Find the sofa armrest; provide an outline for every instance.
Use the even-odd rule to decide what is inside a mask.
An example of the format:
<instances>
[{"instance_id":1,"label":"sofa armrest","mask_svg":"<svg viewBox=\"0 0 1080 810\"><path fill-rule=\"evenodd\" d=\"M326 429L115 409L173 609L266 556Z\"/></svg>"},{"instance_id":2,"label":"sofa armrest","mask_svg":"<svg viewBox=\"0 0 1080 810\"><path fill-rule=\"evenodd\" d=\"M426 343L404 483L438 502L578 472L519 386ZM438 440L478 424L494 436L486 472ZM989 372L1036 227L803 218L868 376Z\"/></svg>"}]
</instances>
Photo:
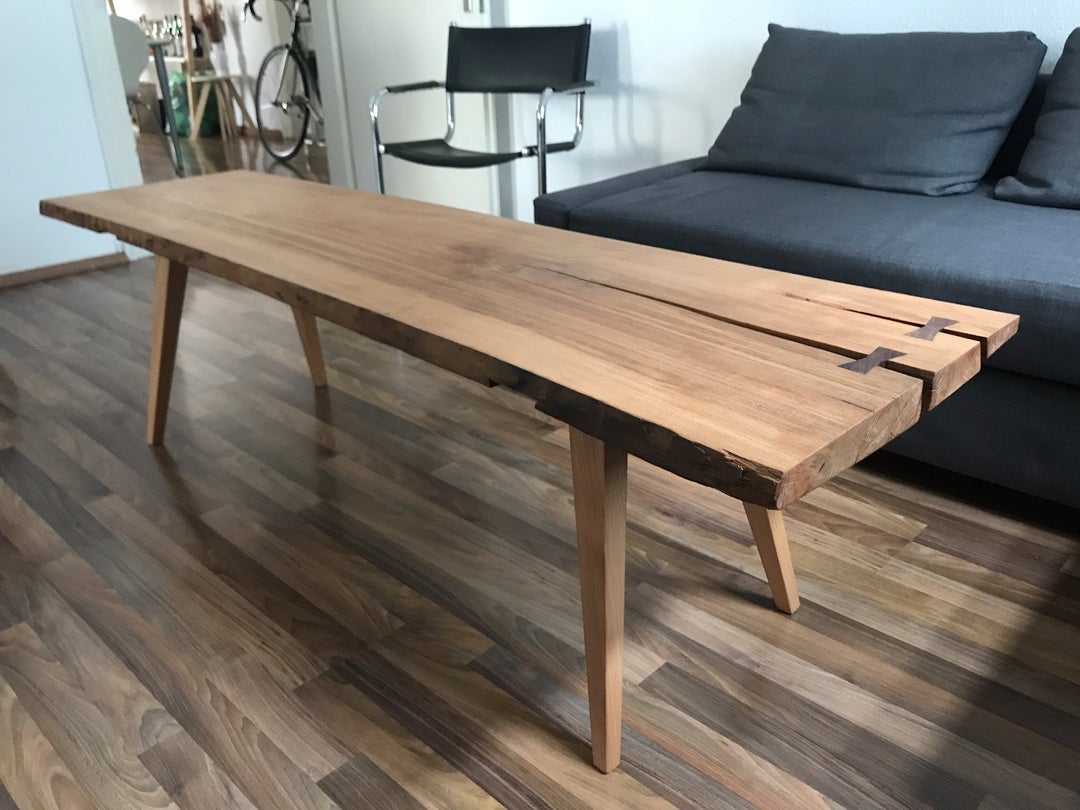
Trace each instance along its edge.
<instances>
[{"instance_id":1,"label":"sofa armrest","mask_svg":"<svg viewBox=\"0 0 1080 810\"><path fill-rule=\"evenodd\" d=\"M670 179L693 171L702 164L704 158L695 158L629 173L601 181L539 196L534 201L534 223L568 229L570 213L573 209L597 200L637 188Z\"/></svg>"}]
</instances>

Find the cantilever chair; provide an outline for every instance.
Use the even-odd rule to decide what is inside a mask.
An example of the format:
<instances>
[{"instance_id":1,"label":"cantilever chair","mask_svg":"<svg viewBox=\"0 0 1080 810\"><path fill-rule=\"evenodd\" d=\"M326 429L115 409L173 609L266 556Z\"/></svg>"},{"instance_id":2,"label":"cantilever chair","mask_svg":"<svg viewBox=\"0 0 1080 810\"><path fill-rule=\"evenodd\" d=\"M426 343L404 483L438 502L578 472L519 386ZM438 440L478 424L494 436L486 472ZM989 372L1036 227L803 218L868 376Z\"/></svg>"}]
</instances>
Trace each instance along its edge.
<instances>
[{"instance_id":1,"label":"cantilever chair","mask_svg":"<svg viewBox=\"0 0 1080 810\"><path fill-rule=\"evenodd\" d=\"M588 21L581 25L561 27L467 28L451 25L449 32L446 81L428 81L382 88L371 100L370 109L376 170L379 193L385 193L383 155L390 155L418 164L463 168L478 168L506 163L520 158L537 157L539 194L547 192L547 156L552 153L570 151L580 143L584 120L584 93L593 83L585 79L591 27ZM537 143L511 152L480 152L454 147L450 142L455 130L454 93L539 94L536 112ZM447 130L443 138L383 144L379 132L379 106L385 95L439 88L445 89ZM548 103L555 94L572 94L576 97L574 134L571 141L547 143L546 120Z\"/></svg>"}]
</instances>

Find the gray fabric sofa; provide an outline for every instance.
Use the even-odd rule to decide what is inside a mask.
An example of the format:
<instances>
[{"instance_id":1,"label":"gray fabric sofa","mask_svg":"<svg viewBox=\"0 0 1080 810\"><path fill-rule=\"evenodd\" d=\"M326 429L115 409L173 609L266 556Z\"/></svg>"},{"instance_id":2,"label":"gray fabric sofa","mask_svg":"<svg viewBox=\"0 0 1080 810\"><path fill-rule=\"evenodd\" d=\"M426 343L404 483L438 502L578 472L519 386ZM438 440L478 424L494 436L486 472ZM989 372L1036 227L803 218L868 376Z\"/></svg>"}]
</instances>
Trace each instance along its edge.
<instances>
[{"instance_id":1,"label":"gray fabric sofa","mask_svg":"<svg viewBox=\"0 0 1080 810\"><path fill-rule=\"evenodd\" d=\"M1048 81L1042 76L983 183L971 193L935 197L876 190L764 175L702 169L702 159L686 160L538 197L533 205L536 223L802 274L1018 313L1021 317L1019 334L994 356L975 379L886 448L895 453L1080 508L1080 211L1018 204L993 198L995 180L1014 172L1038 114Z\"/></svg>"}]
</instances>

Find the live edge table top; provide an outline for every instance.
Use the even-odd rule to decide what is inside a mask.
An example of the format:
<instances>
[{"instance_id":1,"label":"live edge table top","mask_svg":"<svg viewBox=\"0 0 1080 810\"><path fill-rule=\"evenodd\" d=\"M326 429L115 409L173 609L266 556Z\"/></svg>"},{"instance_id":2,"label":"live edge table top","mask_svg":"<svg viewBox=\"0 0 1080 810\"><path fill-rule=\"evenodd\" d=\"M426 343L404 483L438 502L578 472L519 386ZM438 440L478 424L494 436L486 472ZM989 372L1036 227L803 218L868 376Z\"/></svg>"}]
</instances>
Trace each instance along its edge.
<instances>
[{"instance_id":1,"label":"live edge table top","mask_svg":"<svg viewBox=\"0 0 1080 810\"><path fill-rule=\"evenodd\" d=\"M118 237L169 259L241 284L480 382L513 388L535 399L538 409L635 456L748 502L775 509L785 507L901 433L978 372L982 361L1017 331L1018 316L794 275L401 199L250 172L232 172L41 202L42 214ZM866 371L842 367L881 348L900 354Z\"/></svg>"}]
</instances>

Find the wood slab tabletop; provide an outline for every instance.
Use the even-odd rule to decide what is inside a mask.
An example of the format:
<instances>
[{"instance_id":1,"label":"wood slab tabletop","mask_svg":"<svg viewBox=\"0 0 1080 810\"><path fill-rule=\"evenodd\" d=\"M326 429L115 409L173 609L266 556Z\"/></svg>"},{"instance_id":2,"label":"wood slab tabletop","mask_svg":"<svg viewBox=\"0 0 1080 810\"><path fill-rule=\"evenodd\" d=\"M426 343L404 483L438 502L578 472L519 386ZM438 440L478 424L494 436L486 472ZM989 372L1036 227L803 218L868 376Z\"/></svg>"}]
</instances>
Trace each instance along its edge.
<instances>
[{"instance_id":1,"label":"wood slab tabletop","mask_svg":"<svg viewBox=\"0 0 1080 810\"><path fill-rule=\"evenodd\" d=\"M42 214L107 233L161 256L277 297L284 302L486 384L507 386L536 399L539 410L670 471L763 507L782 508L900 434L977 372L982 361L1017 330L1018 316L756 268L397 198L249 172L227 173L41 202ZM864 373L841 367L882 347L902 354ZM910 334L930 322L922 337Z\"/></svg>"}]
</instances>

